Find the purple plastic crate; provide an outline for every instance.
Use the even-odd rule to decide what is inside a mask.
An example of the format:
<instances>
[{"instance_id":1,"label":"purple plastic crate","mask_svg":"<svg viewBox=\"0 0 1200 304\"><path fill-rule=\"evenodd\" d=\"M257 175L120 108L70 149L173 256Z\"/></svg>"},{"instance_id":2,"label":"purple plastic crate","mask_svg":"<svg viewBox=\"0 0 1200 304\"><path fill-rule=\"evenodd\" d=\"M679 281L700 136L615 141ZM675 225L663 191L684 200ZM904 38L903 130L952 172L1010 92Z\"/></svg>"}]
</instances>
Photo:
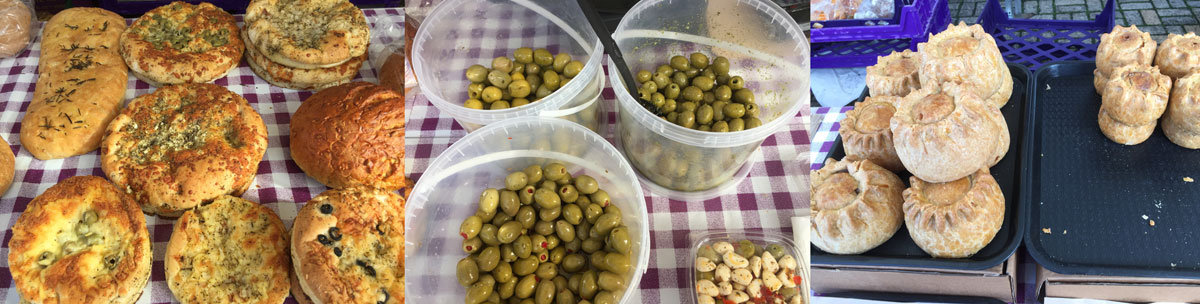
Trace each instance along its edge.
<instances>
[{"instance_id":1,"label":"purple plastic crate","mask_svg":"<svg viewBox=\"0 0 1200 304\"><path fill-rule=\"evenodd\" d=\"M1114 17L1115 0L1108 0L1102 12L1093 21L1066 21L1054 20L1010 19L998 0L989 0L977 22L995 38L998 47L1007 62L1024 65L1031 70L1036 70L1047 63L1065 60L1094 60L1101 35L1110 32L1115 24Z\"/></svg>"},{"instance_id":2,"label":"purple plastic crate","mask_svg":"<svg viewBox=\"0 0 1200 304\"><path fill-rule=\"evenodd\" d=\"M812 56L811 63L813 68L828 68L857 67L875 65L877 57L887 55L893 52L908 49L915 51L919 43L927 41L930 34L941 32L950 24L950 16L947 0L916 0L912 3L901 6L903 0L897 0L897 14L891 19L818 21L809 23L813 25L812 34Z\"/></svg>"},{"instance_id":3,"label":"purple plastic crate","mask_svg":"<svg viewBox=\"0 0 1200 304\"><path fill-rule=\"evenodd\" d=\"M125 0L100 0L100 7L114 12L127 17L138 17L150 10L165 5L170 4L174 0L137 0L133 1ZM208 2L227 11L232 14L243 14L250 0L210 0L204 1L186 0L185 2L196 4L203 2ZM361 8L398 7L403 6L403 0L352 0L350 1Z\"/></svg>"}]
</instances>

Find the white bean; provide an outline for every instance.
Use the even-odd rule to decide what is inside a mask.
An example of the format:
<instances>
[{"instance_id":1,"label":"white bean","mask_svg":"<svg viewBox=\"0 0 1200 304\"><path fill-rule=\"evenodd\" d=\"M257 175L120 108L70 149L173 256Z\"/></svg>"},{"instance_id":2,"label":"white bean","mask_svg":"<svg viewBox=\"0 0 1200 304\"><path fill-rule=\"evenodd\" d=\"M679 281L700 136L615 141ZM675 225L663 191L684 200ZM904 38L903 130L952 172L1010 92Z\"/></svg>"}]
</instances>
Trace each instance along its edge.
<instances>
[{"instance_id":1,"label":"white bean","mask_svg":"<svg viewBox=\"0 0 1200 304\"><path fill-rule=\"evenodd\" d=\"M739 291L735 291L734 293L730 295L728 299L736 303L742 303L747 301L751 298L745 292Z\"/></svg>"},{"instance_id":2,"label":"white bean","mask_svg":"<svg viewBox=\"0 0 1200 304\"><path fill-rule=\"evenodd\" d=\"M796 284L792 278L793 274L789 270L785 269L781 269L777 275L777 278L782 281L784 287L795 288Z\"/></svg>"},{"instance_id":3,"label":"white bean","mask_svg":"<svg viewBox=\"0 0 1200 304\"><path fill-rule=\"evenodd\" d=\"M770 252L764 252L762 256L763 262L763 271L768 272L775 273L779 269L779 265L777 261Z\"/></svg>"},{"instance_id":4,"label":"white bean","mask_svg":"<svg viewBox=\"0 0 1200 304\"><path fill-rule=\"evenodd\" d=\"M721 264L716 267L715 274L715 279L719 282L725 282L729 280L731 275L731 269L725 264Z\"/></svg>"},{"instance_id":5,"label":"white bean","mask_svg":"<svg viewBox=\"0 0 1200 304\"><path fill-rule=\"evenodd\" d=\"M745 268L749 265L749 261L745 258L738 254L733 252L728 252L723 255L723 261L727 264L732 268L737 269Z\"/></svg>"},{"instance_id":6,"label":"white bean","mask_svg":"<svg viewBox=\"0 0 1200 304\"><path fill-rule=\"evenodd\" d=\"M758 298L762 297L761 286L762 288L762 282L758 279L753 279L747 288L749 295L753 298Z\"/></svg>"},{"instance_id":7,"label":"white bean","mask_svg":"<svg viewBox=\"0 0 1200 304\"><path fill-rule=\"evenodd\" d=\"M731 243L722 241L723 242L718 242L713 244L713 248L716 253L721 254L734 251L734 247Z\"/></svg>"},{"instance_id":8,"label":"white bean","mask_svg":"<svg viewBox=\"0 0 1200 304\"><path fill-rule=\"evenodd\" d=\"M747 285L753 280L753 276L749 270L743 268L734 270L733 271L731 276L731 280L735 283L742 285Z\"/></svg>"},{"instance_id":9,"label":"white bean","mask_svg":"<svg viewBox=\"0 0 1200 304\"><path fill-rule=\"evenodd\" d=\"M716 264L713 261L706 257L697 257L695 262L695 266L698 271L703 272L708 272L712 271L716 268Z\"/></svg>"},{"instance_id":10,"label":"white bean","mask_svg":"<svg viewBox=\"0 0 1200 304\"><path fill-rule=\"evenodd\" d=\"M698 295L703 295L713 297L719 296L719 290L713 282L709 280L701 280L697 282L696 287Z\"/></svg>"},{"instance_id":11,"label":"white bean","mask_svg":"<svg viewBox=\"0 0 1200 304\"><path fill-rule=\"evenodd\" d=\"M712 297L705 295L700 295L698 299L698 303L701 304L715 304L715 299Z\"/></svg>"},{"instance_id":12,"label":"white bean","mask_svg":"<svg viewBox=\"0 0 1200 304\"><path fill-rule=\"evenodd\" d=\"M782 281L778 278L772 272L763 272L762 280L763 284L771 291L776 291L780 289L783 285Z\"/></svg>"},{"instance_id":13,"label":"white bean","mask_svg":"<svg viewBox=\"0 0 1200 304\"><path fill-rule=\"evenodd\" d=\"M762 264L762 260L760 256L755 256L750 259L749 264L750 269L752 273L755 277L757 277L761 275Z\"/></svg>"},{"instance_id":14,"label":"white bean","mask_svg":"<svg viewBox=\"0 0 1200 304\"><path fill-rule=\"evenodd\" d=\"M720 289L719 294L722 296L726 296L731 295L734 289L733 285L731 282L725 281L727 282L722 282L718 284L718 288Z\"/></svg>"},{"instance_id":15,"label":"white bean","mask_svg":"<svg viewBox=\"0 0 1200 304\"><path fill-rule=\"evenodd\" d=\"M782 268L790 270L795 271L797 267L797 262L793 256L785 254L783 258L779 259L778 263Z\"/></svg>"}]
</instances>

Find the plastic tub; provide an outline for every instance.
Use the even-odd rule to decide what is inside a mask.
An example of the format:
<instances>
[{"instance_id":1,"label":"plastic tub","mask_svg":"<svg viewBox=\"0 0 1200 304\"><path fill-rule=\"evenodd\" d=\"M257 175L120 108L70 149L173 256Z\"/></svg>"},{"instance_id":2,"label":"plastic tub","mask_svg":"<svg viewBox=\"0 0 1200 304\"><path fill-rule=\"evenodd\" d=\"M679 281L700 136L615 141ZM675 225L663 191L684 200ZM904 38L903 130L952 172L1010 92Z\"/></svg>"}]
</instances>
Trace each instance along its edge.
<instances>
[{"instance_id":1,"label":"plastic tub","mask_svg":"<svg viewBox=\"0 0 1200 304\"><path fill-rule=\"evenodd\" d=\"M627 286L636 289L640 279L647 269L650 248L648 218L644 197L633 170L616 149L600 136L572 122L556 118L535 117L527 119L515 119L491 124L469 134L451 146L433 161L414 187L407 204L406 227L407 296L411 303L463 303L466 291L455 279L457 261L466 255L461 249L462 238L458 235L459 224L477 209L479 194L485 188L502 186L504 178L511 172L533 164L563 163L572 174L585 173L595 178L610 195L613 203L623 211L623 221L629 228L636 245L631 256L634 270L629 273ZM626 291L621 302L628 302L633 292Z\"/></svg>"},{"instance_id":2,"label":"plastic tub","mask_svg":"<svg viewBox=\"0 0 1200 304\"><path fill-rule=\"evenodd\" d=\"M753 91L761 112L762 126L744 131L724 133L704 132L681 127L656 116L642 107L627 90L617 72L609 76L619 102L618 136L626 155L640 174L658 187L651 186L651 191L674 199L701 200L717 196L725 183L741 181L732 178L746 163L747 158L757 149L763 140L785 127L809 101L809 45L799 26L778 6L768 0L712 1L646 0L635 5L620 23L613 36L632 71L649 70L668 61L669 56L700 52L712 58L719 55L729 58L731 75L741 75Z\"/></svg>"},{"instance_id":3,"label":"plastic tub","mask_svg":"<svg viewBox=\"0 0 1200 304\"><path fill-rule=\"evenodd\" d=\"M696 287L697 278L696 261L699 251L702 247L711 246L717 242L729 242L737 247L740 240L749 240L761 249L773 244L782 246L787 255L791 255L796 261L797 266L794 276L799 277L801 281L797 283L795 288L802 299L801 303L810 303L810 297L811 293L803 282L809 279L809 273L807 259L801 255L800 250L792 240L783 234L758 231L708 231L690 234L691 245L689 251L690 255L687 259L690 270L687 275L691 298L690 303L698 303L698 293ZM722 302L718 299L717 304ZM783 257L774 257L778 259Z\"/></svg>"},{"instance_id":4,"label":"plastic tub","mask_svg":"<svg viewBox=\"0 0 1200 304\"><path fill-rule=\"evenodd\" d=\"M451 116L468 131L473 131L484 125L511 118L541 116L562 117L585 125L594 131L599 123L594 116L576 115L588 107L577 107L598 98L603 84L601 62L602 48L596 35L586 22L577 22L586 18L575 1L542 0L450 0L441 3L432 11L417 31L413 45L412 65L422 93L441 111ZM553 93L539 101L520 107L501 110L474 110L461 106L467 98L467 87L470 83L465 76L465 69L474 64L489 66L493 58L501 56L511 57L514 50L521 47L546 48L553 53L566 53L586 64L580 74Z\"/></svg>"}]
</instances>

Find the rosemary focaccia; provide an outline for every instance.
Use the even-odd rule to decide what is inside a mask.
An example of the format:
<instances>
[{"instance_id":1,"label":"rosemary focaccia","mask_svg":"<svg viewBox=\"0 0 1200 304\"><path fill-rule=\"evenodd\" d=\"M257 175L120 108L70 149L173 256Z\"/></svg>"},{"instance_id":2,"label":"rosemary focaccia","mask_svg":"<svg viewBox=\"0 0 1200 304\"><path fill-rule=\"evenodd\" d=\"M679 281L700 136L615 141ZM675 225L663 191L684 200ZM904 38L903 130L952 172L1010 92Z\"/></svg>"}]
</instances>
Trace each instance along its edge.
<instances>
[{"instance_id":1,"label":"rosemary focaccia","mask_svg":"<svg viewBox=\"0 0 1200 304\"><path fill-rule=\"evenodd\" d=\"M246 49L247 61L254 72L269 83L279 87L300 90L320 90L330 87L347 83L357 75L367 57L366 53L354 58L339 65L327 68L304 69L289 67L273 62L256 49L255 45L248 45Z\"/></svg>"},{"instance_id":2,"label":"rosemary focaccia","mask_svg":"<svg viewBox=\"0 0 1200 304\"><path fill-rule=\"evenodd\" d=\"M116 116L125 95L127 80L127 69L117 50L120 34L125 30L125 20L115 13L97 8L71 8L58 13L45 24L40 52L37 83L32 99L21 122L20 143L35 157L41 160L63 158L90 152L99 146L105 127Z\"/></svg>"},{"instance_id":3,"label":"rosemary focaccia","mask_svg":"<svg viewBox=\"0 0 1200 304\"><path fill-rule=\"evenodd\" d=\"M298 212L291 233L291 250L294 266L303 291L316 304L340 303L404 303L405 296L404 289L405 268L404 263L404 198L392 192L361 187L352 187L325 191L305 204Z\"/></svg>"},{"instance_id":4,"label":"rosemary focaccia","mask_svg":"<svg viewBox=\"0 0 1200 304\"><path fill-rule=\"evenodd\" d=\"M289 294L291 266L287 238L287 230L280 218L269 208L254 202L231 196L222 196L211 203L199 206L184 213L175 224L166 252L164 264L167 283L174 296L182 303L246 303L281 304Z\"/></svg>"},{"instance_id":5,"label":"rosemary focaccia","mask_svg":"<svg viewBox=\"0 0 1200 304\"><path fill-rule=\"evenodd\" d=\"M196 6L179 0L170 4L153 9L136 20L122 35L120 48L122 57L136 77L157 87L165 84L196 83L210 82L225 75L239 65L244 47L234 16L206 2Z\"/></svg>"},{"instance_id":6,"label":"rosemary focaccia","mask_svg":"<svg viewBox=\"0 0 1200 304\"><path fill-rule=\"evenodd\" d=\"M152 93L136 97L109 126L101 150L101 168L115 184L133 196L146 212L168 217L179 216L183 211L226 194L239 195L249 187L267 146L266 129L260 116L242 97L218 85L202 83L164 86Z\"/></svg>"},{"instance_id":7,"label":"rosemary focaccia","mask_svg":"<svg viewBox=\"0 0 1200 304\"><path fill-rule=\"evenodd\" d=\"M270 60L285 66L304 69L326 68L337 66L351 59L365 54L370 36L369 29L362 11L347 0L253 0L248 5L244 19L248 36L248 44L253 44Z\"/></svg>"},{"instance_id":8,"label":"rosemary focaccia","mask_svg":"<svg viewBox=\"0 0 1200 304\"><path fill-rule=\"evenodd\" d=\"M33 199L12 228L12 237L9 243L8 263L17 290L25 303L134 303L140 296L150 277L152 253L145 217L132 199L103 178L94 176L74 176L61 181Z\"/></svg>"}]
</instances>

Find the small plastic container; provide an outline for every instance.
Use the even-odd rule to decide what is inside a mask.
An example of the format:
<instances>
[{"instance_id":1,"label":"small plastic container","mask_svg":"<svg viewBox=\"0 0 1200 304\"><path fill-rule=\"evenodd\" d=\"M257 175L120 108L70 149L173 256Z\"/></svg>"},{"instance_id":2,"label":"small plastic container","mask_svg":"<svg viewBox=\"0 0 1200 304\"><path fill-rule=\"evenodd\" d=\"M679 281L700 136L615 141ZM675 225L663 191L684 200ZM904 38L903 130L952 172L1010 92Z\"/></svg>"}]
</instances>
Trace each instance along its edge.
<instances>
[{"instance_id":1,"label":"small plastic container","mask_svg":"<svg viewBox=\"0 0 1200 304\"><path fill-rule=\"evenodd\" d=\"M415 35L411 60L422 93L441 111L451 116L468 131L473 131L485 125L510 118L539 116L560 117L582 124L597 131L599 122L595 114L603 82L601 60L603 53L598 37L588 24L579 20L587 20L577 3L573 1L542 0L449 0L438 5L423 22ZM468 99L467 88L470 83L465 76L466 68L475 64L489 66L493 58L501 56L512 57L512 52L521 47L544 48L555 54L562 52L585 64L581 73L553 93L538 101L519 107L500 110L477 110L464 107L463 102Z\"/></svg>"},{"instance_id":2,"label":"small plastic container","mask_svg":"<svg viewBox=\"0 0 1200 304\"><path fill-rule=\"evenodd\" d=\"M701 248L712 245L718 242L729 242L737 249L739 241L748 240L760 248L765 248L770 245L780 245L786 254L792 256L796 261L797 266L792 279L796 283L794 288L785 286L780 289L793 288L802 299L801 303L810 303L811 292L808 288L809 284L805 283L809 278L808 259L800 254L800 250L793 241L783 234L759 231L705 231L703 232L696 232L689 235L691 243L689 251L690 255L687 259L689 271L687 276L690 293L690 300L684 303L699 303L697 287L698 275L695 262ZM800 282L795 281L795 277L800 277ZM756 255L762 256L761 250ZM753 298L747 303L754 303ZM777 260L783 258L778 255ZM743 257L748 260L752 257ZM722 303L719 299L716 303Z\"/></svg>"},{"instance_id":3,"label":"small plastic container","mask_svg":"<svg viewBox=\"0 0 1200 304\"><path fill-rule=\"evenodd\" d=\"M639 173L649 181L651 191L674 199L694 201L715 197L740 182L735 176L746 164L748 158L764 140L786 126L809 101L809 47L802 30L783 9L768 0L712 1L644 0L635 5L621 21L613 36L632 72L652 70L657 66L666 63L671 56L701 52L712 58L725 55L730 61L730 75L741 75L755 94L756 103L760 106L762 125L756 128L735 132L721 133L693 130L673 124L644 109L628 91L617 73L608 74L619 102L618 137L626 154Z\"/></svg>"},{"instance_id":4,"label":"small plastic container","mask_svg":"<svg viewBox=\"0 0 1200 304\"><path fill-rule=\"evenodd\" d=\"M545 165L554 162L563 163L573 175L583 173L592 176L611 197L611 202L622 210L624 224L629 228L635 245L631 257L634 267L627 277L628 287L636 289L647 268L650 248L648 215L642 190L632 169L621 154L601 136L575 123L556 118L533 117L526 119L514 119L490 124L469 134L451 146L432 162L413 188L406 207L406 287L410 303L463 303L466 291L456 280L456 262L467 255L461 249L462 240L458 233L462 221L477 210L479 194L485 188L502 186L504 178L510 173L533 164ZM628 302L634 292L625 292L620 302Z\"/></svg>"}]
</instances>

